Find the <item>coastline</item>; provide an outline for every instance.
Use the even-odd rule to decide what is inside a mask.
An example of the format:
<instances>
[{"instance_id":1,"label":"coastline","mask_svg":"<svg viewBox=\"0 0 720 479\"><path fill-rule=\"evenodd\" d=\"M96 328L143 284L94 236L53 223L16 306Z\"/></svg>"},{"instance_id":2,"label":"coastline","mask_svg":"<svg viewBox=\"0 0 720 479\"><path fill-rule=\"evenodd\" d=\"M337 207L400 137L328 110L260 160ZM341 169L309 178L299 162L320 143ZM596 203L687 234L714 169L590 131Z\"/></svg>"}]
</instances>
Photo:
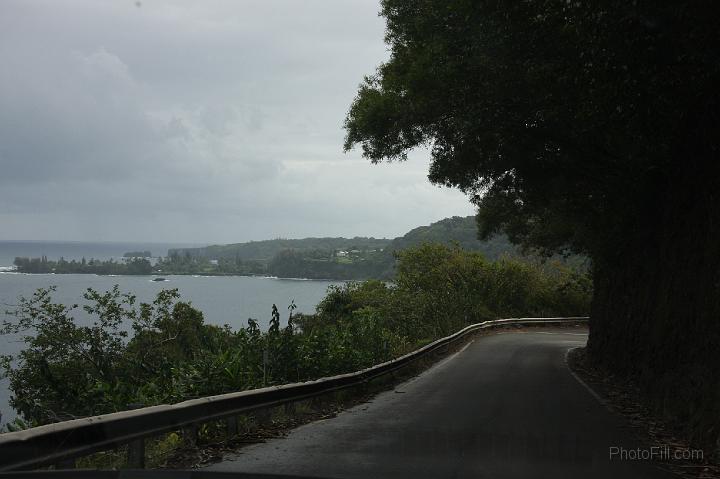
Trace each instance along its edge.
<instances>
[{"instance_id":1,"label":"coastline","mask_svg":"<svg viewBox=\"0 0 720 479\"><path fill-rule=\"evenodd\" d=\"M101 277L148 277L148 278L160 276L166 277L175 276L210 277L238 277L259 278L281 280L306 281L363 281L376 278L355 278L351 279L329 278L282 277L258 274L248 274L215 272L200 273L192 272L184 272L186 273L174 272L165 274L162 272L147 274L102 274L86 272L67 272L63 273L51 272L36 273L13 270L4 270L0 269L0 274L29 275L35 276L52 275L64 276L75 275L83 275Z\"/></svg>"}]
</instances>

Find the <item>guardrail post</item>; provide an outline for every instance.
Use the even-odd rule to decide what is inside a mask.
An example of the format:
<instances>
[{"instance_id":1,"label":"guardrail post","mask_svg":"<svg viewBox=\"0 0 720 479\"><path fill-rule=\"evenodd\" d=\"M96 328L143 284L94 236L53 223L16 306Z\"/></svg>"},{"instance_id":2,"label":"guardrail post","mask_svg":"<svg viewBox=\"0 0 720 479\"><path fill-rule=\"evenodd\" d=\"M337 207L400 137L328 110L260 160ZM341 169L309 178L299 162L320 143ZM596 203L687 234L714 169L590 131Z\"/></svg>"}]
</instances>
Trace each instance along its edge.
<instances>
[{"instance_id":1,"label":"guardrail post","mask_svg":"<svg viewBox=\"0 0 720 479\"><path fill-rule=\"evenodd\" d=\"M258 426L269 423L271 419L271 413L267 408L257 409L257 410L253 411L253 417Z\"/></svg>"},{"instance_id":2,"label":"guardrail post","mask_svg":"<svg viewBox=\"0 0 720 479\"><path fill-rule=\"evenodd\" d=\"M145 466L145 438L140 438L128 443L127 462L128 467L136 469L143 469ZM141 403L131 403L127 405L129 410L139 409L145 406Z\"/></svg>"},{"instance_id":3,"label":"guardrail post","mask_svg":"<svg viewBox=\"0 0 720 479\"><path fill-rule=\"evenodd\" d=\"M319 411L323 409L325 398L321 396L313 396L308 400L309 406L312 410Z\"/></svg>"},{"instance_id":4,"label":"guardrail post","mask_svg":"<svg viewBox=\"0 0 720 479\"><path fill-rule=\"evenodd\" d=\"M145 466L145 441L144 437L128 443L127 463L128 467L135 469L143 469Z\"/></svg>"},{"instance_id":5,"label":"guardrail post","mask_svg":"<svg viewBox=\"0 0 720 479\"><path fill-rule=\"evenodd\" d=\"M226 418L227 435L230 439L238 434L238 420L237 416L231 416Z\"/></svg>"},{"instance_id":6,"label":"guardrail post","mask_svg":"<svg viewBox=\"0 0 720 479\"><path fill-rule=\"evenodd\" d=\"M183 437L187 445L191 447L195 447L198 442L198 432L199 432L197 424L191 424L182 428Z\"/></svg>"}]
</instances>

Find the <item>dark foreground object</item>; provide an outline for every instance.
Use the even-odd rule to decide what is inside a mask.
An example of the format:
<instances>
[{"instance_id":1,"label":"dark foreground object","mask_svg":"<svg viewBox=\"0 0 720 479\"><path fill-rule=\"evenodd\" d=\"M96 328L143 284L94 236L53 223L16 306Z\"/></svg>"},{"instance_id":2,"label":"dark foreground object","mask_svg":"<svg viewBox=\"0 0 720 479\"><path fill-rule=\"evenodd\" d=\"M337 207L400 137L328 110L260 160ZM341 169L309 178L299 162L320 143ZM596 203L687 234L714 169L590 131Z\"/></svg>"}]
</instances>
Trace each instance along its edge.
<instances>
[{"instance_id":1,"label":"dark foreground object","mask_svg":"<svg viewBox=\"0 0 720 479\"><path fill-rule=\"evenodd\" d=\"M310 478L298 476L228 472L185 470L186 471L132 470L100 471L90 470L58 470L56 471L44 471L10 472L0 473L0 479L323 479L315 477Z\"/></svg>"},{"instance_id":2,"label":"dark foreground object","mask_svg":"<svg viewBox=\"0 0 720 479\"><path fill-rule=\"evenodd\" d=\"M302 426L287 437L248 447L223 462L210 466L209 470L287 474L306 476L349 478L372 477L504 478L553 477L614 478L668 478L674 476L647 462L610 459L610 447L637 448L621 419L608 412L572 374L565 364L566 350L586 344L586 335L583 329L569 330L565 329L501 333L478 338L466 348L414 379L378 396L369 403L357 406L333 418Z\"/></svg>"}]
</instances>

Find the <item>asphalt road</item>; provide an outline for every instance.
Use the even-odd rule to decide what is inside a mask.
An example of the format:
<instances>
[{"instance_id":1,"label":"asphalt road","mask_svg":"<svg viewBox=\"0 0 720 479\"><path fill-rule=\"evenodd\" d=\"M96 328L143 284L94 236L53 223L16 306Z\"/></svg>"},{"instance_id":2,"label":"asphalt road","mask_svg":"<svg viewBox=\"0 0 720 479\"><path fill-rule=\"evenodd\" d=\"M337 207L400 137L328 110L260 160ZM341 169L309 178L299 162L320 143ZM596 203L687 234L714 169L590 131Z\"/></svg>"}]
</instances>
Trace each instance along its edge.
<instances>
[{"instance_id":1,"label":"asphalt road","mask_svg":"<svg viewBox=\"0 0 720 479\"><path fill-rule=\"evenodd\" d=\"M565 354L570 348L586 344L584 330L532 330L528 332L501 333L477 338L464 349L439 363L427 371L366 403L345 411L336 417L299 427L283 438L248 447L209 468L218 471L291 474L314 477L361 478L613 478L676 478L646 462L610 459L610 447L637 448L622 419L609 412L571 373L565 363Z\"/></svg>"}]
</instances>

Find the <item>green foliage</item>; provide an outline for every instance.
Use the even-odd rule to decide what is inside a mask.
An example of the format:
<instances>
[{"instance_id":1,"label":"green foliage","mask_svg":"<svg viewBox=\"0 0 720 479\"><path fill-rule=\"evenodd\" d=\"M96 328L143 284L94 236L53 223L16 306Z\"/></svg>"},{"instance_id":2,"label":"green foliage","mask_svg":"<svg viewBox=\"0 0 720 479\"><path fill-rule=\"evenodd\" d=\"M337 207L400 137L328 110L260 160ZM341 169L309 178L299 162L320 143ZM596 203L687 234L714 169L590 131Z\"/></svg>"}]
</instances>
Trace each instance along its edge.
<instances>
[{"instance_id":1,"label":"green foliage","mask_svg":"<svg viewBox=\"0 0 720 479\"><path fill-rule=\"evenodd\" d=\"M167 258L161 258L155 269L158 273L171 274L194 274L217 275L230 275L234 274L245 275L263 275L267 274L267 265L264 261L254 260L244 260L238 257L232 258L222 258L218 260L212 260L202 256L194 255L187 251L181 254L176 251L172 250Z\"/></svg>"},{"instance_id":2,"label":"green foliage","mask_svg":"<svg viewBox=\"0 0 720 479\"><path fill-rule=\"evenodd\" d=\"M361 237L353 238L315 238L293 239L277 239L222 245L215 245L199 248L170 249L167 256L178 255L220 260L224 259L245 261L249 260L267 262L282 251L289 250L304 252L316 251L357 250L383 249L391 240Z\"/></svg>"},{"instance_id":3,"label":"green foliage","mask_svg":"<svg viewBox=\"0 0 720 479\"><path fill-rule=\"evenodd\" d=\"M475 216L461 217L456 216L439 221L426 226L421 226L413 229L404 235L393 240L385 250L392 252L428 243L438 243L448 245L458 244L462 249L469 251L477 251L490 260L495 260L504 255L510 255L517 256L521 254L518 248L511 244L505 236L501 235L485 240L479 240Z\"/></svg>"},{"instance_id":4,"label":"green foliage","mask_svg":"<svg viewBox=\"0 0 720 479\"><path fill-rule=\"evenodd\" d=\"M586 314L592 292L586 276L559 263L529 263L519 259L504 258L496 262L487 262L479 253L439 244L426 244L399 252L396 282L391 284L375 280L331 286L314 315L296 315L294 302L288 308L288 320L283 326L279 309L272 305L268 330L262 333L256 320L248 319L248 326L238 330L204 324L202 313L180 299L177 290L162 290L153 302L136 304L134 296L121 293L117 286L105 293L87 290L85 312L93 320L87 325L80 325L73 314L77 307L52 303L53 288L38 290L31 298L20 298L18 310L4 322L2 333L20 334L27 347L16 357L5 356L1 366L13 392L11 403L24 419L11 427L20 427L127 409L129 404L159 404L275 384L307 380L357 370L392 359L434 339L449 334L470 323L501 316Z\"/></svg>"},{"instance_id":5,"label":"green foliage","mask_svg":"<svg viewBox=\"0 0 720 479\"><path fill-rule=\"evenodd\" d=\"M588 312L592 291L587 275L557 262L548 263L530 262L526 259L504 257L495 262L488 262L478 253L437 244L426 244L399 253L396 286L397 294L412 305L404 316L406 322L414 324L420 335L414 338L444 336L466 325L484 320L502 317L564 315L582 315Z\"/></svg>"},{"instance_id":6,"label":"green foliage","mask_svg":"<svg viewBox=\"0 0 720 479\"><path fill-rule=\"evenodd\" d=\"M686 113L703 104L703 97L713 96L720 66L715 60L718 42L717 27L709 14L715 5L705 0L691 5L650 2L602 1L565 2L543 1L507 3L476 0L432 0L420 2L382 0L382 14L387 20L386 40L392 55L361 86L346 118L346 150L358 144L371 161L404 160L407 150L420 145L432 145L431 181L460 188L474 196L483 235L503 230L514 240L551 250L567 248L596 255L612 253L638 222L657 221L657 204L672 181L674 168L685 164L686 158L673 156L688 138L689 131L677 127Z\"/></svg>"},{"instance_id":7,"label":"green foliage","mask_svg":"<svg viewBox=\"0 0 720 479\"><path fill-rule=\"evenodd\" d=\"M10 386L15 395L11 403L22 415L33 423L43 423L102 412L113 406L111 396L106 392L128 381L119 365L127 332L120 328L122 321L133 312L129 309L135 301L134 296L121 294L117 287L103 294L88 290L84 297L95 304L86 307L87 311L95 316L91 326L77 326L72 313L78 305L66 306L53 303L51 298L52 288L40 289L29 299L22 298L14 316L16 321L5 321L1 333L23 334L22 339L28 346L15 358L4 356L3 366L10 379ZM12 367L12 359L19 361L19 368Z\"/></svg>"},{"instance_id":8,"label":"green foliage","mask_svg":"<svg viewBox=\"0 0 720 479\"><path fill-rule=\"evenodd\" d=\"M18 272L27 273L86 274L113 275L146 275L152 273L152 265L146 258L140 257L125 258L122 262L117 262L111 259L103 261L91 259L87 262L84 258L80 261L72 260L67 262L63 257L56 261L49 260L44 256L39 258L16 257L14 263Z\"/></svg>"}]
</instances>

